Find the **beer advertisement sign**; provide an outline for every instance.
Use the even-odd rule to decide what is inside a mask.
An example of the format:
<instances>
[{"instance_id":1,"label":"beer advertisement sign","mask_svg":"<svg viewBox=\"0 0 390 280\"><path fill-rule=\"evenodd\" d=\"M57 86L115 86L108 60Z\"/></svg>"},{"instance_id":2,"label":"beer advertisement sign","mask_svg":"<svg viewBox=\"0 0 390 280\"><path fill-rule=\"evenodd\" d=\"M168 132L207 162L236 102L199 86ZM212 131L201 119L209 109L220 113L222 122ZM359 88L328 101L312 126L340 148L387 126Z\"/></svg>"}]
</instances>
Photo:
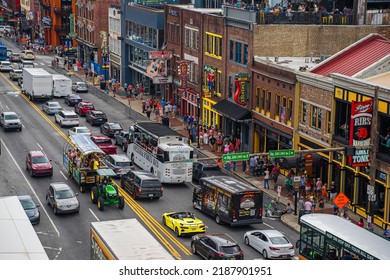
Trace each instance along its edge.
<instances>
[{"instance_id":1,"label":"beer advertisement sign","mask_svg":"<svg viewBox=\"0 0 390 280\"><path fill-rule=\"evenodd\" d=\"M351 109L350 132L350 145L356 147L354 155L350 156L348 160L350 165L354 167L361 166L369 166L369 149L359 149L359 147L367 147L370 145L371 137L371 130L373 107L373 101L374 100L370 99L365 101L359 102L352 101Z\"/></svg>"}]
</instances>

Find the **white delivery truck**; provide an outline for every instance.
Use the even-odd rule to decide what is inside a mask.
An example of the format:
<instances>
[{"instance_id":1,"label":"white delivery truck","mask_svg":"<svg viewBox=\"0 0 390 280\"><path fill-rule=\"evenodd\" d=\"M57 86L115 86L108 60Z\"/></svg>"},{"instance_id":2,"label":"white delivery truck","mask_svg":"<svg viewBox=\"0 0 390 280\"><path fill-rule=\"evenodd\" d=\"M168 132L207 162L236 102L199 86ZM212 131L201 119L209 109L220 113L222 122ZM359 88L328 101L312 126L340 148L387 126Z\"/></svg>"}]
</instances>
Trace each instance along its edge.
<instances>
[{"instance_id":1,"label":"white delivery truck","mask_svg":"<svg viewBox=\"0 0 390 280\"><path fill-rule=\"evenodd\" d=\"M52 75L45 70L41 68L23 68L23 85L22 90L28 97L31 101L36 100L47 100L53 97L52 92L53 90Z\"/></svg>"},{"instance_id":2,"label":"white delivery truck","mask_svg":"<svg viewBox=\"0 0 390 280\"><path fill-rule=\"evenodd\" d=\"M90 241L91 259L94 260L174 260L173 256L169 254L165 248L154 238L138 220L134 219L121 219L119 220L114 220L95 222L91 222L90 235Z\"/></svg>"},{"instance_id":3,"label":"white delivery truck","mask_svg":"<svg viewBox=\"0 0 390 280\"><path fill-rule=\"evenodd\" d=\"M71 94L72 94L72 80L65 76L60 74L54 74L52 75L53 87L53 96L56 97L65 97Z\"/></svg>"}]
</instances>

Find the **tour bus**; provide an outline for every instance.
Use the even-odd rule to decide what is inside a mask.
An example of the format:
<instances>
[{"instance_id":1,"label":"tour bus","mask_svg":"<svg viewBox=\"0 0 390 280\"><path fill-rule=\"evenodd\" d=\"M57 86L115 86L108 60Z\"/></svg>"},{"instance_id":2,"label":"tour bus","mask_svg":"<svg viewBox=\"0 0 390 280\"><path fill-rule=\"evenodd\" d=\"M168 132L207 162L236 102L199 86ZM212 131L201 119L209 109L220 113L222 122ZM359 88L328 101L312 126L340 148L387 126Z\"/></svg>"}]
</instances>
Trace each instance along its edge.
<instances>
[{"instance_id":1,"label":"tour bus","mask_svg":"<svg viewBox=\"0 0 390 280\"><path fill-rule=\"evenodd\" d=\"M229 176L214 176L201 178L199 185L194 188L193 195L193 202L194 208L198 209L214 217L217 224L226 223L232 226L237 226L262 223L263 201L263 191L256 187L245 183Z\"/></svg>"},{"instance_id":2,"label":"tour bus","mask_svg":"<svg viewBox=\"0 0 390 280\"><path fill-rule=\"evenodd\" d=\"M192 182L193 152L193 148L188 145L185 138L181 134L160 123L152 122L139 122L130 127L129 135L129 141L127 153L132 162L140 167L144 170L148 171L155 175L162 183L177 183Z\"/></svg>"},{"instance_id":3,"label":"tour bus","mask_svg":"<svg viewBox=\"0 0 390 280\"><path fill-rule=\"evenodd\" d=\"M374 260L382 259L383 260L390 260L390 242L384 238L356 225L350 221L336 215L322 214L307 214L302 216L300 220L301 225L300 238L296 245L299 247L299 259L323 260Z\"/></svg>"},{"instance_id":4,"label":"tour bus","mask_svg":"<svg viewBox=\"0 0 390 280\"><path fill-rule=\"evenodd\" d=\"M63 163L65 168L68 172L68 176L74 179L79 187L80 192L84 193L85 191L93 186L98 184L102 176L112 176L116 174L104 164L105 153L92 141L88 135L75 134L68 137L71 140L64 145L63 156Z\"/></svg>"}]
</instances>

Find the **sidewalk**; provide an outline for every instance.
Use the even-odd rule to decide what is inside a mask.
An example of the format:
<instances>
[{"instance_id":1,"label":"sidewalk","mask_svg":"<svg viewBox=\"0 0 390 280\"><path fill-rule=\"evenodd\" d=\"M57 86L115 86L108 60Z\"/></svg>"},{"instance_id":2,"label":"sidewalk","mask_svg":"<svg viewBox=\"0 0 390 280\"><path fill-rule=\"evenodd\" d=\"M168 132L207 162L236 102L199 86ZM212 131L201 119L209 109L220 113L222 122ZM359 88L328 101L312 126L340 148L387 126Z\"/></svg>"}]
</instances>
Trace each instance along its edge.
<instances>
[{"instance_id":1,"label":"sidewalk","mask_svg":"<svg viewBox=\"0 0 390 280\"><path fill-rule=\"evenodd\" d=\"M281 175L279 177L276 185L282 186L280 198L274 188L272 181L269 189L265 189L263 178L251 176L248 172L243 172L241 162L236 162L236 171L231 171L234 175L239 177L243 180L261 189L276 201L283 205L279 208L284 208L289 203L294 210L294 196L287 196L287 190L284 186L285 177ZM141 114L147 116L142 113L142 103L144 101L139 98L131 98L130 105L127 97L119 94L114 97L112 92L110 92L110 96L120 102ZM300 226L298 223L298 215L290 214L286 214L281 217L281 222L298 232L300 231ZM188 138L188 133L184 126L181 117L170 117L170 127L184 136ZM202 145L198 150L197 143L193 143L192 146L207 157L221 157L223 153L211 152L211 147L208 145ZM360 218L360 216L348 210L348 216L353 223L357 224ZM324 211L320 213L333 214L333 205L326 201ZM83 69L73 73L81 79L85 81ZM383 229L375 225L374 226L374 233L381 235L383 234ZM155 121L157 120L155 115L151 113L151 120ZM145 95L143 98L145 101L149 99L150 95ZM93 86L91 82L87 80L88 86ZM318 212L318 204L317 208L316 212ZM99 85L94 87L99 88ZM364 221L366 226L368 224Z\"/></svg>"}]
</instances>

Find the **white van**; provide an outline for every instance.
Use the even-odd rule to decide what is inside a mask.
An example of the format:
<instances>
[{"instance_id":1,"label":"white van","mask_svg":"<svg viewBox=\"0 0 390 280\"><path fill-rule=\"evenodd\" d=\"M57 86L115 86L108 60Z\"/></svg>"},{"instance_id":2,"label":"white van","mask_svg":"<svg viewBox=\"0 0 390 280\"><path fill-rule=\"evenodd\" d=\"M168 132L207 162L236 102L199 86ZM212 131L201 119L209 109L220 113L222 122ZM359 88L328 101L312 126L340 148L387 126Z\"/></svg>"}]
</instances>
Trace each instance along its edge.
<instances>
[{"instance_id":1,"label":"white van","mask_svg":"<svg viewBox=\"0 0 390 280\"><path fill-rule=\"evenodd\" d=\"M12 27L8 25L3 25L1 26L0 27L0 32L3 33L5 32L3 31L11 32Z\"/></svg>"},{"instance_id":2,"label":"white van","mask_svg":"<svg viewBox=\"0 0 390 280\"><path fill-rule=\"evenodd\" d=\"M19 65L20 70L21 69L26 68L34 68L34 63L32 61L22 60Z\"/></svg>"}]
</instances>

